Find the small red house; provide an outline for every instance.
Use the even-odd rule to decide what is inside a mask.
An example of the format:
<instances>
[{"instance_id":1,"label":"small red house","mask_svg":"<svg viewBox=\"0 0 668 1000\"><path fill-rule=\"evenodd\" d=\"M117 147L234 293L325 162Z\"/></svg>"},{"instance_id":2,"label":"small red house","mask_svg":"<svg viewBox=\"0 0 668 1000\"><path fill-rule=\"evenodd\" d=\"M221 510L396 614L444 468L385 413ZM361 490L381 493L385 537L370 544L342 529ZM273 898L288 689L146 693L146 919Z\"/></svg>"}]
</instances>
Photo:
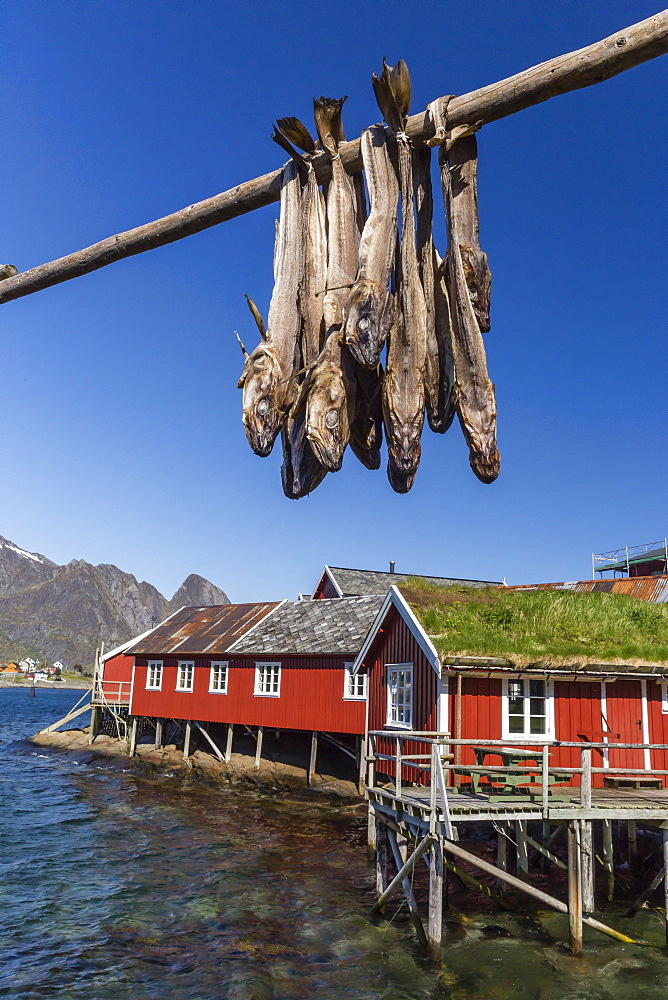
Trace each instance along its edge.
<instances>
[{"instance_id":1,"label":"small red house","mask_svg":"<svg viewBox=\"0 0 668 1000\"><path fill-rule=\"evenodd\" d=\"M365 731L366 695L365 678L353 678L349 669L384 599L376 595L338 600L245 604L182 609L162 624L128 646L120 655L134 658L129 709L129 716L287 729L363 735Z\"/></svg>"},{"instance_id":2,"label":"small red house","mask_svg":"<svg viewBox=\"0 0 668 1000\"><path fill-rule=\"evenodd\" d=\"M550 668L530 667L520 669L509 660L496 658L441 656L399 589L393 586L385 599L355 661L352 673L368 675L368 731L407 732L445 732L455 739L502 740L517 743L554 743L550 764L559 767L579 767L579 750L555 747L558 742L603 741L602 733L610 733L610 742L668 744L668 666L598 664ZM668 752L656 749L609 750L596 761L597 766L668 770ZM465 746L460 754L463 765L476 763L471 749ZM594 784L603 785L603 775L595 775Z\"/></svg>"}]
</instances>

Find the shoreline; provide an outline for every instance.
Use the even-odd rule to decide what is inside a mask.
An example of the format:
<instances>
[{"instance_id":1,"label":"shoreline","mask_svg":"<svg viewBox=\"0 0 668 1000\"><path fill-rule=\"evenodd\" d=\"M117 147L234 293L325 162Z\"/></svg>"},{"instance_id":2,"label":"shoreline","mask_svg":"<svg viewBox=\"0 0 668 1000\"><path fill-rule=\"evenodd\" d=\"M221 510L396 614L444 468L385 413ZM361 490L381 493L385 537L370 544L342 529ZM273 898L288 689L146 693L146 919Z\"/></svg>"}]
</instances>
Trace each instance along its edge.
<instances>
[{"instance_id":1,"label":"shoreline","mask_svg":"<svg viewBox=\"0 0 668 1000\"><path fill-rule=\"evenodd\" d=\"M362 805L366 814L366 805L353 782L325 774L316 774L313 785L307 786L305 769L290 764L262 759L258 771L254 767L254 756L232 752L230 763L222 762L214 755L198 749L191 754L186 763L181 752L173 743L156 751L153 744L137 744L134 758L128 757L128 744L105 734L98 734L93 745L89 744L88 728L39 734L27 737L29 743L44 749L74 757L79 764L107 763L120 765L122 770L147 779L171 780L185 784L200 784L221 789L244 788L270 793L279 799L289 795L315 802L343 805Z\"/></svg>"},{"instance_id":2,"label":"shoreline","mask_svg":"<svg viewBox=\"0 0 668 1000\"><path fill-rule=\"evenodd\" d=\"M38 681L35 685L27 680L15 681L5 680L0 677L0 689L6 689L19 688L26 689L34 686L41 690L90 690L92 686L90 682L66 681L57 682L51 681Z\"/></svg>"}]
</instances>

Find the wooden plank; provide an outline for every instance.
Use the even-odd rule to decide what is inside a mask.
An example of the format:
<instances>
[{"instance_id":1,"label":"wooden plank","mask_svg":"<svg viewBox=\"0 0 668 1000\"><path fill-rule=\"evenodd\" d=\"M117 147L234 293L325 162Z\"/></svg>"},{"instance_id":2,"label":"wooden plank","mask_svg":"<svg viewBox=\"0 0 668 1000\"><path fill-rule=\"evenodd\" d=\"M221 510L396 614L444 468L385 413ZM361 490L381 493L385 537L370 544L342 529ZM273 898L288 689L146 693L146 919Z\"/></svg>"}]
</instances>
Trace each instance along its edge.
<instances>
[{"instance_id":1,"label":"wooden plank","mask_svg":"<svg viewBox=\"0 0 668 1000\"><path fill-rule=\"evenodd\" d=\"M213 740L210 735L206 730L199 722L195 722L195 724L199 730L211 746L219 760L224 763L224 756Z\"/></svg>"},{"instance_id":2,"label":"wooden plank","mask_svg":"<svg viewBox=\"0 0 668 1000\"><path fill-rule=\"evenodd\" d=\"M423 840L419 843L406 863L400 870L381 895L372 908L372 912L377 912L381 910L384 905L399 887L421 857L431 846L434 839L431 834L427 834ZM378 838L377 851L380 844L380 838ZM380 828L384 825L380 823Z\"/></svg>"},{"instance_id":3,"label":"wooden plank","mask_svg":"<svg viewBox=\"0 0 668 1000\"><path fill-rule=\"evenodd\" d=\"M91 707L90 703L70 712L64 717L57 722L46 728L40 731L40 734L45 734L53 732L59 728L62 725L72 720L90 709Z\"/></svg>"},{"instance_id":4,"label":"wooden plank","mask_svg":"<svg viewBox=\"0 0 668 1000\"><path fill-rule=\"evenodd\" d=\"M568 907L569 929L569 945L572 955L581 955L583 950L583 920L581 878L581 862L579 832L577 821L573 821L568 825L567 834L568 856Z\"/></svg>"},{"instance_id":5,"label":"wooden plank","mask_svg":"<svg viewBox=\"0 0 668 1000\"><path fill-rule=\"evenodd\" d=\"M662 11L598 42L567 54L561 55L505 79L452 99L441 97L434 102L441 113L446 105L448 128L469 124L480 125L498 120L559 95L596 84L668 51L668 11ZM238 185L224 192L139 227L107 238L89 247L0 281L0 302L9 301L93 271L114 262L171 243L279 200L282 171L277 170ZM436 123L432 112L428 110L408 117L406 132L414 143L420 144L435 137ZM350 174L362 169L360 139L340 145L339 151L344 166ZM316 170L321 180L327 171L327 157L322 153L316 160Z\"/></svg>"},{"instance_id":6,"label":"wooden plank","mask_svg":"<svg viewBox=\"0 0 668 1000\"><path fill-rule=\"evenodd\" d=\"M307 785L311 787L314 778L316 766L318 743L318 731L312 731L310 755L307 777Z\"/></svg>"},{"instance_id":7,"label":"wooden plank","mask_svg":"<svg viewBox=\"0 0 668 1000\"><path fill-rule=\"evenodd\" d=\"M427 934L428 938L428 947L431 958L435 961L439 962L441 958L443 901L444 873L444 857L442 841L438 838L432 843L429 873L429 905Z\"/></svg>"}]
</instances>

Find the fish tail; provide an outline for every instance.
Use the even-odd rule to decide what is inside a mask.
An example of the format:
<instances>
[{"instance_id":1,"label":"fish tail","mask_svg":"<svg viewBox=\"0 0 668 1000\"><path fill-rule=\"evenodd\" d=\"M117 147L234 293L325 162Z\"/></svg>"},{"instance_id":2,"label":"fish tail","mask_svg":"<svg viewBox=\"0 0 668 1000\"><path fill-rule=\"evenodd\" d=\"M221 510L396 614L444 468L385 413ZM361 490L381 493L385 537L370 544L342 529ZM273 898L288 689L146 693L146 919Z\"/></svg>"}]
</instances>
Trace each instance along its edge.
<instances>
[{"instance_id":1,"label":"fish tail","mask_svg":"<svg viewBox=\"0 0 668 1000\"><path fill-rule=\"evenodd\" d=\"M318 99L314 97L314 118L318 135L324 149L334 157L337 153L339 146L345 139L342 122L342 107L348 96L338 99L333 99L322 96Z\"/></svg>"}]
</instances>

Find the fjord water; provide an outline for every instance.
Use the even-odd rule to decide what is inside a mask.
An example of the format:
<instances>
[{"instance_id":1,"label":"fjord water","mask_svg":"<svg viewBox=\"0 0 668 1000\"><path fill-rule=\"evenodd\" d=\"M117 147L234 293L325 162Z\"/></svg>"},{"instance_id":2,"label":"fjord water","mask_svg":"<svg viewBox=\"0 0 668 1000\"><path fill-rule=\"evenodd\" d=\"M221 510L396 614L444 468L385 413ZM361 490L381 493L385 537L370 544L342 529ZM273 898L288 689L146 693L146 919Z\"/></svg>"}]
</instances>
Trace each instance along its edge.
<instances>
[{"instance_id":1,"label":"fjord water","mask_svg":"<svg viewBox=\"0 0 668 1000\"><path fill-rule=\"evenodd\" d=\"M105 765L82 764L31 745L24 738L64 714L79 697L75 691L39 691L33 700L24 689L0 689L0 915L3 943L0 961L0 998L64 1000L144 1000L292 1000L321 997L325 1000L630 1000L664 1000L668 993L668 957L658 950L623 945L588 933L585 958L574 960L558 947L567 930L562 916L543 914L538 921L489 912L449 918L443 968L435 972L415 945L403 911L393 922L371 922L372 878L346 808L323 811L303 803L276 802L267 796L180 788L170 781L149 782ZM662 928L656 912L637 916L627 932L661 942Z\"/></svg>"}]
</instances>

